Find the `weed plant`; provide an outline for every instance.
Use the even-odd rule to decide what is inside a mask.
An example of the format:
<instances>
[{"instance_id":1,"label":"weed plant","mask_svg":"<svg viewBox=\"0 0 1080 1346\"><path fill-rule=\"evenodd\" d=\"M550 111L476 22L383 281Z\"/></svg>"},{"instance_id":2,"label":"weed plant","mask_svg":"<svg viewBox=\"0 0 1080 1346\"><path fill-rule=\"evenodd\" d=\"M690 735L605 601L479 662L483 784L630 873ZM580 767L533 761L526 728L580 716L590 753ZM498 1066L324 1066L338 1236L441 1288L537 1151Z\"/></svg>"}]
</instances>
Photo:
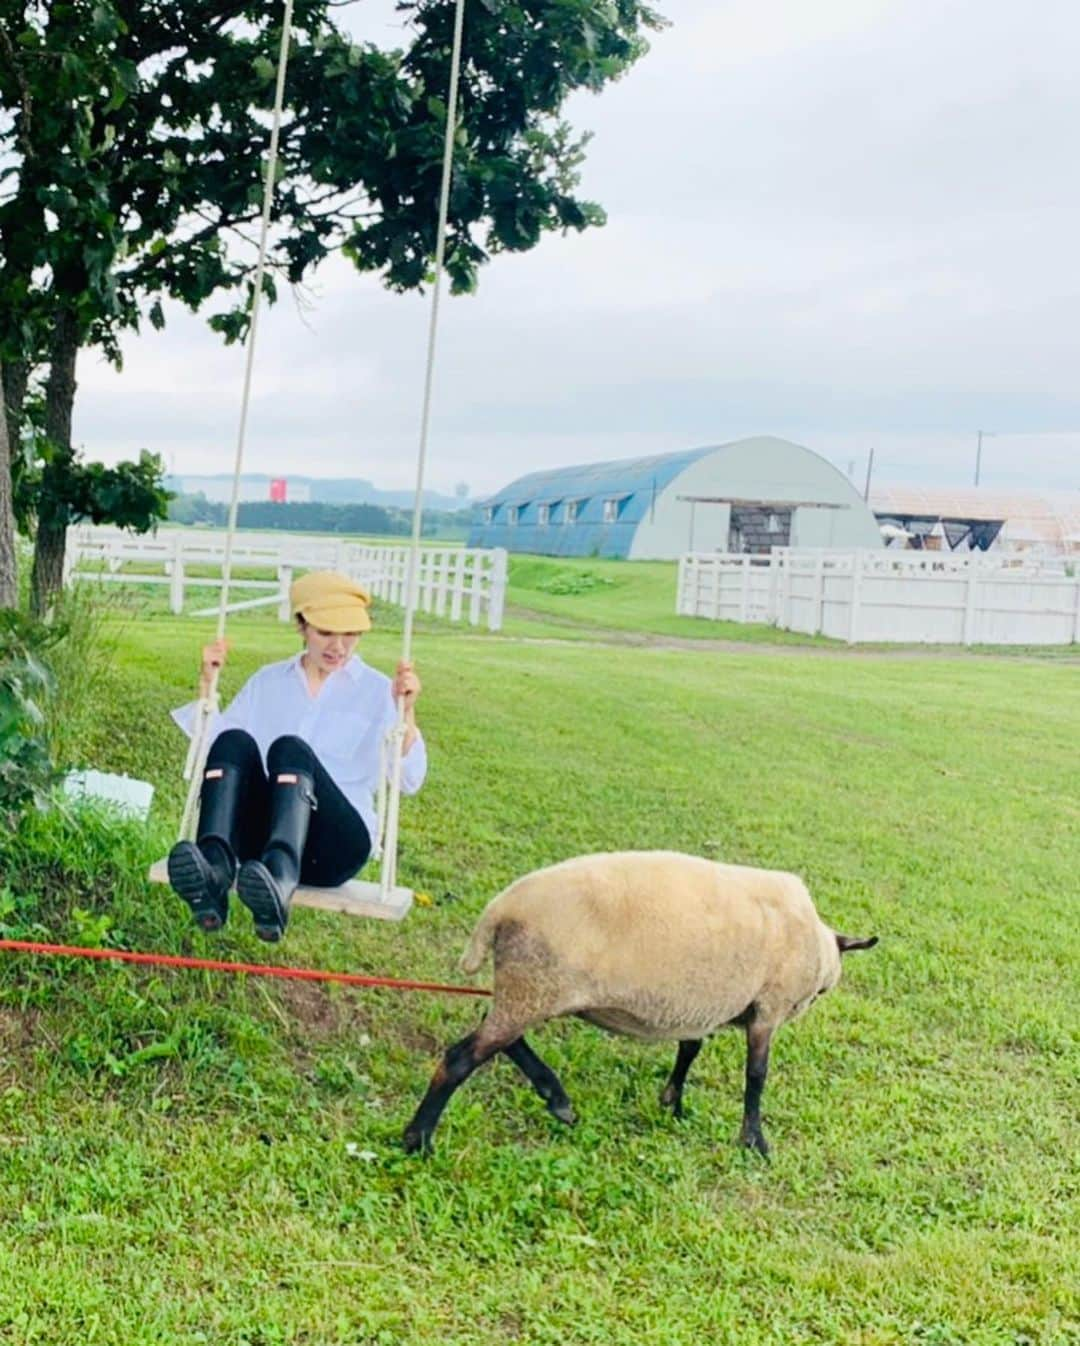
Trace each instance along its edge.
<instances>
[{"instance_id":1,"label":"weed plant","mask_svg":"<svg viewBox=\"0 0 1080 1346\"><path fill-rule=\"evenodd\" d=\"M62 632L32 620L9 608L0 611L0 823L11 828L23 810L41 804L55 777L45 729L45 707L55 688L55 680L47 659L49 651L62 638Z\"/></svg>"}]
</instances>

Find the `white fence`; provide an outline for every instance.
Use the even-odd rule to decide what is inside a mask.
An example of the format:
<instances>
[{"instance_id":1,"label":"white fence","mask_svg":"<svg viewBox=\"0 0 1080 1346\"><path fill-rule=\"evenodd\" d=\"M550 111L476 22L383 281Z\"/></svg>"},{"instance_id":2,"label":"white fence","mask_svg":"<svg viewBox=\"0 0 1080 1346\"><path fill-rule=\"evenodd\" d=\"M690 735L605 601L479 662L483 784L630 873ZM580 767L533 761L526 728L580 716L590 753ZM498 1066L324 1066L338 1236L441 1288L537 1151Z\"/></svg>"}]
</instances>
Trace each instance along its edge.
<instances>
[{"instance_id":1,"label":"white fence","mask_svg":"<svg viewBox=\"0 0 1080 1346\"><path fill-rule=\"evenodd\" d=\"M932 553L777 549L769 555L687 554L679 563L677 613L717 620L769 623L788 630L857 642L1054 645L1080 642L1080 575L1068 573L1062 561L1030 561L1004 555L943 555Z\"/></svg>"},{"instance_id":2,"label":"white fence","mask_svg":"<svg viewBox=\"0 0 1080 1346\"><path fill-rule=\"evenodd\" d=\"M283 533L275 534L238 533L233 542L230 593L258 592L261 596L230 601L229 612L262 606L277 606L280 620L289 620L288 590L296 570L333 569L354 577L380 599L403 606L407 587L409 547L400 545L367 544ZM141 536L113 529L78 526L68 530L66 564L66 578L92 578L100 582L168 585L171 612L183 613L187 589L221 588L222 577L191 573L192 568L222 568L225 549L225 532L179 529ZM501 629L504 608L508 558L504 549L473 549L424 545L420 550L417 579L418 609L449 620ZM253 579L236 575L237 570L263 569L275 572L274 579ZM191 613L195 616L216 615L217 605Z\"/></svg>"}]
</instances>

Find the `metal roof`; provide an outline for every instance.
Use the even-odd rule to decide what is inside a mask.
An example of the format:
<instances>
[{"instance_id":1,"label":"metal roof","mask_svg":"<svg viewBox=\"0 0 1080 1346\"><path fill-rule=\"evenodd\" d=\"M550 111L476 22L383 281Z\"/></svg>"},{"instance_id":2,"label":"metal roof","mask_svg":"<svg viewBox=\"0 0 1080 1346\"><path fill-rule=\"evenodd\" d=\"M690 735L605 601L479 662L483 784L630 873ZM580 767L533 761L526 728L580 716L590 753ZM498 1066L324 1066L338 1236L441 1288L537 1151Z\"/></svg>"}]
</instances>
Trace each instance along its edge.
<instances>
[{"instance_id":1,"label":"metal roof","mask_svg":"<svg viewBox=\"0 0 1080 1346\"><path fill-rule=\"evenodd\" d=\"M905 486L883 486L871 492L870 506L879 518L918 518L957 521L1003 521L1003 542L1020 547L1040 546L1068 552L1080 551L1080 492L1001 491L981 488L940 488Z\"/></svg>"},{"instance_id":2,"label":"metal roof","mask_svg":"<svg viewBox=\"0 0 1080 1346\"><path fill-rule=\"evenodd\" d=\"M631 459L577 465L531 473L516 479L498 492L482 501L482 505L544 503L601 496L608 498L623 498L639 491L658 492L689 464L723 446L714 445L695 449Z\"/></svg>"}]
</instances>

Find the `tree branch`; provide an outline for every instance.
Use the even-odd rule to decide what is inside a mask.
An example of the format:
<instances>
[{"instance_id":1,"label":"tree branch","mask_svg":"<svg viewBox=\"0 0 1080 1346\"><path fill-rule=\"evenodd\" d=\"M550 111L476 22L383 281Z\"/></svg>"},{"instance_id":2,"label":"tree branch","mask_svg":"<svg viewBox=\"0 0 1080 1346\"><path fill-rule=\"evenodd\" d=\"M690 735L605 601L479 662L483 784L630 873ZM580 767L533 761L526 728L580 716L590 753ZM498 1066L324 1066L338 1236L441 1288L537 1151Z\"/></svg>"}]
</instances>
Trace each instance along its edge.
<instances>
[{"instance_id":1,"label":"tree branch","mask_svg":"<svg viewBox=\"0 0 1080 1346\"><path fill-rule=\"evenodd\" d=\"M17 86L20 94L22 117L18 138L21 150L26 159L32 158L34 152L31 137L33 118L33 102L30 88L20 62L9 32L6 26L0 26L0 48Z\"/></svg>"}]
</instances>

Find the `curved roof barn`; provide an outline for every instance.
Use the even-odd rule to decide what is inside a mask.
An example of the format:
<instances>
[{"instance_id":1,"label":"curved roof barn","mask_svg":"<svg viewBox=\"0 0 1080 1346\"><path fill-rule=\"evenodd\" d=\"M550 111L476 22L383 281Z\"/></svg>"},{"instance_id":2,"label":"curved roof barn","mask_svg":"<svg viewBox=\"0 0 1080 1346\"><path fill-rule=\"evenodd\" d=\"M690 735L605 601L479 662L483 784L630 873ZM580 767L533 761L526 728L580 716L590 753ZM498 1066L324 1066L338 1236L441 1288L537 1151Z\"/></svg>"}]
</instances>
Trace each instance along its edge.
<instances>
[{"instance_id":1,"label":"curved roof barn","mask_svg":"<svg viewBox=\"0 0 1080 1346\"><path fill-rule=\"evenodd\" d=\"M627 460L600 462L531 473L517 479L481 503L469 539L469 546L501 546L513 551L555 555L655 559L674 558L689 550L766 551L771 545L880 547L882 542L875 518L851 482L828 461L805 447L775 437L759 436L723 444Z\"/></svg>"}]
</instances>

